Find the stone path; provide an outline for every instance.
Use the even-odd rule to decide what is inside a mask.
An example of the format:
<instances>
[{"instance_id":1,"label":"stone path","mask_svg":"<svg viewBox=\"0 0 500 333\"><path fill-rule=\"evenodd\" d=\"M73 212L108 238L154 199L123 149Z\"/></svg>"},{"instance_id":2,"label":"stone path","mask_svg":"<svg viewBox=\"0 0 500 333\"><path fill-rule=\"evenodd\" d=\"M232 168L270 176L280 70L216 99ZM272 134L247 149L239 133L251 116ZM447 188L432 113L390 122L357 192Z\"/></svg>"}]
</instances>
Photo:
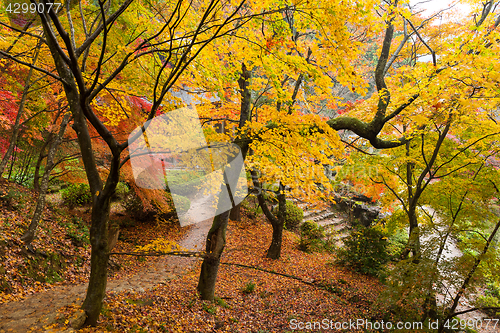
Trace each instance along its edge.
<instances>
[{"instance_id":1,"label":"stone path","mask_svg":"<svg viewBox=\"0 0 500 333\"><path fill-rule=\"evenodd\" d=\"M327 233L329 239L333 240L337 246L342 246L344 238L350 234L350 224L348 221L347 217L340 213L331 211L328 207L323 209L319 209L305 210L304 215L303 222L310 221L317 223L320 226L324 228Z\"/></svg>"},{"instance_id":2,"label":"stone path","mask_svg":"<svg viewBox=\"0 0 500 333\"><path fill-rule=\"evenodd\" d=\"M58 309L76 302L82 302L86 292L87 284L82 285L66 286L57 287L49 291L32 295L21 301L0 304L0 332L46 332L42 327L56 320ZM120 292L126 290L142 291L174 278L190 267L192 263L201 258L174 257L167 256L136 274L128 278L108 282L107 291ZM212 223L212 219L208 219L202 222L195 224L179 244L185 248L203 250L205 242L205 238Z\"/></svg>"}]
</instances>

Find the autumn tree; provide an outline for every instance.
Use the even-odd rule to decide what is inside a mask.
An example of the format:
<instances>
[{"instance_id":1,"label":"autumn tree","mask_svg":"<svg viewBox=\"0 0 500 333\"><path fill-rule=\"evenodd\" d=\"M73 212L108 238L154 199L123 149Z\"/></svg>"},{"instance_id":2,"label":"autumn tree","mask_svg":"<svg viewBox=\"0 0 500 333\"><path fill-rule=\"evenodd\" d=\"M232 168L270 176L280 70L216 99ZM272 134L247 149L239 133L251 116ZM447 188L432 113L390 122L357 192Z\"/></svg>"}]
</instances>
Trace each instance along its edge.
<instances>
[{"instance_id":1,"label":"autumn tree","mask_svg":"<svg viewBox=\"0 0 500 333\"><path fill-rule=\"evenodd\" d=\"M381 25L385 25L383 41L375 70L375 80L378 94L374 94L367 104L371 102L370 113L365 111L363 115L347 115L328 120L324 120L313 114L301 121L293 118L293 114L289 115L277 112L275 107L262 106L258 115L259 119L263 119L261 123L253 122L248 123L248 130L240 138L236 138L234 142L248 142L251 148L257 151L260 144L263 149L254 155L261 159L268 158L269 163L274 166L268 170L275 170L274 165L284 165L293 161L303 161L298 153L306 144L294 146L295 142L303 142L318 135L319 140L325 140L324 134L330 135L331 140L327 140L331 148L335 150L334 143L340 141L331 136L331 130L350 130L359 136L369 141L372 146L381 149L398 147L409 141L410 137L402 135L396 138L393 131L383 132L393 137L386 139L379 137L386 123L392 120L409 106L419 97L419 93L403 94L392 105L387 84L385 78L392 64L391 57L397 57L399 50L391 51L391 44L393 40L395 16L406 11L393 5L388 8L384 8L385 12ZM213 299L215 282L215 278L212 278L213 284L209 286L200 283L198 287L202 297L206 299ZM347 85L350 81L354 87L360 78L356 77L352 72L344 73L339 70L338 79L342 78ZM339 11L348 12L350 8L344 8L337 4L328 3ZM220 238L222 246L211 246L218 249L217 257L222 253L224 239ZM311 71L316 70L320 78L322 72L313 65L306 65L305 70L310 66ZM331 44L331 35L327 34L324 38ZM312 149L317 148L317 141L312 140ZM340 36L351 36L346 29ZM257 164L261 169L265 160L261 160ZM219 228L223 228L227 223L219 223ZM346 46L345 51L354 49ZM353 64L341 63L346 67ZM328 53L321 59L328 59ZM346 45L351 45L347 37ZM275 72L273 78L278 83ZM334 42L339 42L344 40L340 38ZM300 186L293 186L300 191ZM325 157L325 153L322 158L326 163ZM294 135L298 141L293 141ZM339 28L333 25L332 29Z\"/></svg>"},{"instance_id":2,"label":"autumn tree","mask_svg":"<svg viewBox=\"0 0 500 333\"><path fill-rule=\"evenodd\" d=\"M107 241L109 205L119 179L119 170L127 158L121 155L127 147L128 141L120 143L109 128L108 124L127 118L126 110L110 110L107 115L97 114L92 105L107 91L125 90L129 94L144 96L152 101L152 107L140 122L153 118L157 113L170 89L185 69L207 44L213 40L232 31L245 22L241 14L242 3L230 7L217 1L188 3L181 0L167 3L147 3L130 0L115 4L105 0L94 5L66 6L66 15L58 16L54 8L38 13L43 31L38 28L21 33L23 42L10 52L0 51L3 56L46 74L62 83L73 121L72 127L76 132L89 185L92 193L91 236L91 273L86 297L83 306L87 316L86 324L95 326L101 309L106 286L108 256ZM50 50L54 70L47 70L27 63L16 56L30 38L41 40ZM96 164L89 127L93 128L107 145L111 157L109 173L102 178ZM147 88L143 91L138 82L144 83ZM45 8L49 8L47 2L43 1Z\"/></svg>"},{"instance_id":3,"label":"autumn tree","mask_svg":"<svg viewBox=\"0 0 500 333\"><path fill-rule=\"evenodd\" d=\"M415 94L415 101L395 118L394 128L411 139L404 146L375 155L369 154L364 158L356 158L355 162L379 170L376 174L364 175L367 185L374 182L386 186L381 201L384 205L398 208L390 221L402 221L404 226L409 228L409 239L404 256L413 256L399 264L392 277L394 289L400 293L392 299L396 304L406 304L402 311L408 312L408 307L421 310L419 321L436 315L436 297L441 283L448 278L448 284L458 283L455 287L456 293L445 315L450 318L455 314L458 301L464 294L467 288L471 288L486 275L493 276L496 269L488 259L496 257L490 246L497 229L496 224L492 224L491 200L496 197L496 156L498 152L497 140L499 133L495 112L498 108L496 83L492 80L491 71L496 72L489 56L498 52L498 38L495 30L499 21L492 17L493 1L480 6L481 18L469 26L453 22L437 27L430 26L427 32L432 38L424 39L422 30L416 36L416 44L406 53L408 58L415 59L430 51L433 64L413 61L401 67L403 73L396 73L391 78L392 90ZM460 238L466 231L472 229L482 234L481 241L473 245L475 251L479 256L464 256L460 258L446 258L443 253L453 237ZM415 23L403 17L403 25L415 30ZM414 22L420 20L415 15Z\"/></svg>"}]
</instances>

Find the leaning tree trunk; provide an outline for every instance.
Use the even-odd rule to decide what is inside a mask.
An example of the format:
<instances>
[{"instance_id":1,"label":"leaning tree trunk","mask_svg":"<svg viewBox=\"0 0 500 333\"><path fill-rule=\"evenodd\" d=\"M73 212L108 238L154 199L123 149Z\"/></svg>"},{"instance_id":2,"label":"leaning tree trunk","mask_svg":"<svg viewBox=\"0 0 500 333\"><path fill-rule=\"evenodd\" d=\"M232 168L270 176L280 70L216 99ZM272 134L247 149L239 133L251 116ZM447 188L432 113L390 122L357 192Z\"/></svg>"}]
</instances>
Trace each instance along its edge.
<instances>
[{"instance_id":1,"label":"leaning tree trunk","mask_svg":"<svg viewBox=\"0 0 500 333\"><path fill-rule=\"evenodd\" d=\"M40 170L42 163L43 159L47 157L50 152L50 148L54 140L56 140L54 133L50 132L40 150L38 159L35 168L33 179L33 189L37 192L41 192L40 175ZM60 116L66 111L63 107L55 117L53 124L55 125ZM49 146L49 152L46 153L45 150ZM46 161L46 166L48 163Z\"/></svg>"},{"instance_id":2,"label":"leaning tree trunk","mask_svg":"<svg viewBox=\"0 0 500 333\"><path fill-rule=\"evenodd\" d=\"M211 228L207 236L206 245L206 249L207 257L204 258L202 265L197 289L202 300L213 300L215 295L215 287L218 271L220 264L220 259L224 249L226 240L225 236L229 218L237 221L241 220L241 204L238 204L230 210L218 215L215 217ZM251 116L251 94L248 88L251 75L251 70L250 72L242 62L242 72L238 80L238 84L240 88L241 102L239 128L243 128ZM245 161L249 148L248 143L239 144L243 159ZM218 200L230 200L230 198L222 197ZM228 193L232 190L228 187Z\"/></svg>"},{"instance_id":3,"label":"leaning tree trunk","mask_svg":"<svg viewBox=\"0 0 500 333\"><path fill-rule=\"evenodd\" d=\"M48 155L45 151L46 147L52 142L53 138L52 133L50 133L44 144L40 149L37 162L36 163L33 178L33 190L36 192L41 192L40 173L40 167L41 169L43 159L45 159ZM43 174L42 177L43 179Z\"/></svg>"},{"instance_id":4,"label":"leaning tree trunk","mask_svg":"<svg viewBox=\"0 0 500 333\"><path fill-rule=\"evenodd\" d=\"M49 178L50 180L50 174L54 166L54 160L55 154L61 141L63 137L67 126L71 118L71 114L67 113L64 117L60 126L59 132L51 144L48 152L46 165L42 179L41 184L40 190L35 211L31 222L28 229L25 233L21 238L25 243L28 247L34 239L35 233L42 216L43 210L45 206L46 193L48 188Z\"/></svg>"},{"instance_id":5,"label":"leaning tree trunk","mask_svg":"<svg viewBox=\"0 0 500 333\"><path fill-rule=\"evenodd\" d=\"M224 213L217 215L214 219L212 227L207 235L206 250L207 255L204 259L202 265L197 289L200 295L200 299L214 301L215 291L215 286L222 253L225 246L226 238L226 232L229 216L229 211L224 212Z\"/></svg>"},{"instance_id":6,"label":"leaning tree trunk","mask_svg":"<svg viewBox=\"0 0 500 333\"><path fill-rule=\"evenodd\" d=\"M238 125L239 129L243 128L250 120L251 116L251 92L248 88L250 83L251 75L251 71L247 69L245 64L242 62L242 72L238 80L238 84L240 88L241 101L240 110L240 117ZM231 209L229 218L234 221L241 221L241 203ZM243 159L245 159L249 148L247 144L241 144L240 148L242 152Z\"/></svg>"}]
</instances>

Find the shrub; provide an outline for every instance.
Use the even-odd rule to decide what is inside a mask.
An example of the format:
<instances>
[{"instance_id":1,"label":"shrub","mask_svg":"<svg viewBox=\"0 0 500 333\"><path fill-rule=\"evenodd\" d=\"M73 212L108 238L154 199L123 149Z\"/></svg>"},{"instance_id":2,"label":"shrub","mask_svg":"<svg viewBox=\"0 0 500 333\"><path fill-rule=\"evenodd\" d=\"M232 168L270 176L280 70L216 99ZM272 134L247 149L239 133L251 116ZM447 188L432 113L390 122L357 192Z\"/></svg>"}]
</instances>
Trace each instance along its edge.
<instances>
[{"instance_id":1,"label":"shrub","mask_svg":"<svg viewBox=\"0 0 500 333\"><path fill-rule=\"evenodd\" d=\"M24 209L25 205L25 204L28 200L28 196L25 193L14 187L14 188L10 189L6 192L0 192L0 203L5 203L8 208L12 210Z\"/></svg>"},{"instance_id":2,"label":"shrub","mask_svg":"<svg viewBox=\"0 0 500 333\"><path fill-rule=\"evenodd\" d=\"M497 298L493 296L486 295L484 296L480 296L476 301L476 306L481 308L484 307L500 307L500 299ZM484 312L485 312L489 315L495 318L500 318L500 311L499 311L492 309L485 309Z\"/></svg>"},{"instance_id":3,"label":"shrub","mask_svg":"<svg viewBox=\"0 0 500 333\"><path fill-rule=\"evenodd\" d=\"M321 227L316 223L312 221L305 221L302 225L300 229L301 231L301 236L306 238L313 239L321 239L325 237L325 233L324 228Z\"/></svg>"},{"instance_id":4,"label":"shrub","mask_svg":"<svg viewBox=\"0 0 500 333\"><path fill-rule=\"evenodd\" d=\"M294 230L298 228L299 224L302 222L303 218L303 210L298 207L291 201L287 201L286 204L286 209L285 228L290 230Z\"/></svg>"},{"instance_id":5,"label":"shrub","mask_svg":"<svg viewBox=\"0 0 500 333\"><path fill-rule=\"evenodd\" d=\"M154 214L156 218L157 222L162 222L166 221L175 216L183 214L188 211L191 205L191 201L186 197L174 194L168 192L164 192L164 198L155 199L151 202L154 209ZM175 199L175 205L174 202L174 197Z\"/></svg>"},{"instance_id":6,"label":"shrub","mask_svg":"<svg viewBox=\"0 0 500 333\"><path fill-rule=\"evenodd\" d=\"M84 183L78 184L71 184L66 188L61 190L62 198L64 203L71 207L80 206L91 203L91 194L89 185Z\"/></svg>"},{"instance_id":7,"label":"shrub","mask_svg":"<svg viewBox=\"0 0 500 333\"><path fill-rule=\"evenodd\" d=\"M494 284L489 283L486 288L483 296L478 297L475 305L478 307L500 307L500 287ZM487 314L495 318L500 318L500 311L492 309L487 309L489 310L484 310Z\"/></svg>"},{"instance_id":8,"label":"shrub","mask_svg":"<svg viewBox=\"0 0 500 333\"><path fill-rule=\"evenodd\" d=\"M376 276L379 274L383 265L388 262L390 257L387 251L387 243L385 234L377 228L367 228L360 225L356 230L355 228L348 237L344 239L344 247L339 249L337 253L337 259L338 263L349 267L361 273Z\"/></svg>"},{"instance_id":9,"label":"shrub","mask_svg":"<svg viewBox=\"0 0 500 333\"><path fill-rule=\"evenodd\" d=\"M123 182L118 182L116 187L115 192L112 198L114 200L121 200L125 199L129 192L129 188L127 184Z\"/></svg>"},{"instance_id":10,"label":"shrub","mask_svg":"<svg viewBox=\"0 0 500 333\"><path fill-rule=\"evenodd\" d=\"M66 235L72 242L74 246L78 247L82 247L86 244L90 244L90 237L89 230L87 226L81 218L75 216L71 218L71 222L66 222L62 223L66 230Z\"/></svg>"},{"instance_id":11,"label":"shrub","mask_svg":"<svg viewBox=\"0 0 500 333\"><path fill-rule=\"evenodd\" d=\"M405 229L401 229L392 233L388 237L387 252L392 260L400 258L404 251L408 242L408 234Z\"/></svg>"},{"instance_id":12,"label":"shrub","mask_svg":"<svg viewBox=\"0 0 500 333\"><path fill-rule=\"evenodd\" d=\"M327 239L325 241L326 234L325 229L316 223L312 221L305 221L300 228L300 236L299 249L305 252L311 253L312 252L319 252L325 250L331 252L334 248L334 241Z\"/></svg>"},{"instance_id":13,"label":"shrub","mask_svg":"<svg viewBox=\"0 0 500 333\"><path fill-rule=\"evenodd\" d=\"M181 195L187 195L192 194L193 189L202 185L204 178L202 177L203 173L196 171L181 171L177 172L173 171L169 171L169 181L165 180L167 184L167 191L173 191Z\"/></svg>"},{"instance_id":14,"label":"shrub","mask_svg":"<svg viewBox=\"0 0 500 333\"><path fill-rule=\"evenodd\" d=\"M256 285L254 282L251 281L247 283L243 289L242 287L242 292L246 294L249 294L254 292Z\"/></svg>"}]
</instances>

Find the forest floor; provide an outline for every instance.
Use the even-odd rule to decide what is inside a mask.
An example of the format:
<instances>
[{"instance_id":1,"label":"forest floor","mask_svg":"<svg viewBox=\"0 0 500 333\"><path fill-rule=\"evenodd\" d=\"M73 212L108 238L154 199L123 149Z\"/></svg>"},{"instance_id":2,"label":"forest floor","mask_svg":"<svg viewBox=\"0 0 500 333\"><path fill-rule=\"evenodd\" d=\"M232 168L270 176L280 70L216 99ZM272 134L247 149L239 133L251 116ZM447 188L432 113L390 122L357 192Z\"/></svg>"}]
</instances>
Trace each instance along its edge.
<instances>
[{"instance_id":1,"label":"forest floor","mask_svg":"<svg viewBox=\"0 0 500 333\"><path fill-rule=\"evenodd\" d=\"M105 331L128 332L285 332L290 326L290 320L305 321L333 320L338 322L360 318L369 319L373 316L372 306L382 288L376 279L357 274L333 265L334 256L329 253L304 253L298 249L298 236L286 230L284 238L282 257L279 261L264 258L271 239L272 229L264 220L245 213L241 222L230 222L227 238L227 245L219 272L216 293L218 297L216 303L198 300L196 288L201 262L199 258L151 257L144 260L128 256L119 256L113 261L120 266L120 270L111 270L101 318L97 327L83 329L78 332L100 332ZM0 332L45 332L72 331L85 293L89 270L89 244L81 224L88 220L88 209L67 210L55 202L48 205L36 239L33 244L35 253L29 252L19 240L29 221L34 194L12 183L0 182L0 255L1 259L0 270ZM207 220L182 229L174 224L158 225L130 221L130 226L122 229L114 252L130 252L160 236L173 241L188 249L201 249L212 221ZM130 219L116 206L110 219ZM231 263L258 267L269 272L229 265ZM296 276L303 281L271 273L273 272Z\"/></svg>"},{"instance_id":2,"label":"forest floor","mask_svg":"<svg viewBox=\"0 0 500 333\"><path fill-rule=\"evenodd\" d=\"M299 237L294 233L285 230L281 260L265 259L266 250L271 241L272 227L263 219L245 210L241 222L230 221L225 249L218 275L215 302L201 301L196 292L201 262L200 258L158 257L139 258L127 256L114 256L114 263L120 267L110 272L102 313L97 327L81 329L77 332L259 332L330 332L338 329L325 329L326 326L357 321L381 321L384 314L380 296L384 288L377 279L356 273L335 264L335 255L327 252L305 253L298 248ZM73 326L79 320L89 272L89 245L80 223L88 220L88 209L67 210L55 203L49 204L34 245L35 253L28 252L19 239L29 220L33 194L11 183L0 182L0 288L0 332L74 332ZM185 248L198 250L202 248L211 223L211 219L183 228L170 224L135 223L116 205L110 219L126 219L124 225L114 252L129 252L159 237L176 242ZM323 324L321 329L297 329L301 323ZM359 330L349 328L346 332L365 332L362 326Z\"/></svg>"}]
</instances>

